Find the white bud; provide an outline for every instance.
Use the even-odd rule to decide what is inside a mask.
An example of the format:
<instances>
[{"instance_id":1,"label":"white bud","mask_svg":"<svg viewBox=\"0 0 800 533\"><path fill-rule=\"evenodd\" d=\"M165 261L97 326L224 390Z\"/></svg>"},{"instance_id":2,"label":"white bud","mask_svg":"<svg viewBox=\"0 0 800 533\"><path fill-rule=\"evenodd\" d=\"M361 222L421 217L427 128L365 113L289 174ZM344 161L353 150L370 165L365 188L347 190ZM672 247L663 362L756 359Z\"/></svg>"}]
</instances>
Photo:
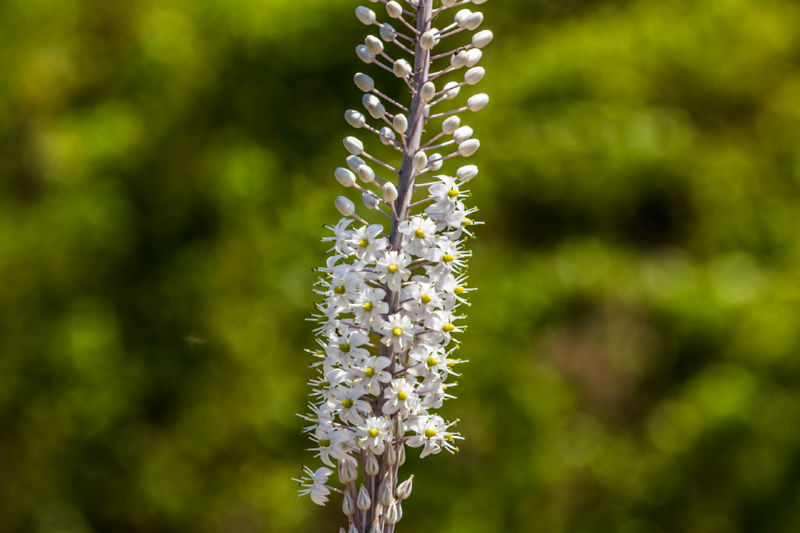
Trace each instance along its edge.
<instances>
[{"instance_id":1,"label":"white bud","mask_svg":"<svg viewBox=\"0 0 800 533\"><path fill-rule=\"evenodd\" d=\"M380 129L379 133L381 142L385 145L390 145L396 138L394 131L388 127L385 126Z\"/></svg>"},{"instance_id":2,"label":"white bud","mask_svg":"<svg viewBox=\"0 0 800 533\"><path fill-rule=\"evenodd\" d=\"M482 31L475 33L472 38L472 46L476 48L482 48L489 44L493 39L493 32L490 30L482 30Z\"/></svg>"},{"instance_id":3,"label":"white bud","mask_svg":"<svg viewBox=\"0 0 800 533\"><path fill-rule=\"evenodd\" d=\"M442 0L442 6L446 8L452 7L456 2L458 0Z\"/></svg>"},{"instance_id":4,"label":"white bud","mask_svg":"<svg viewBox=\"0 0 800 533\"><path fill-rule=\"evenodd\" d=\"M459 94L460 90L460 85L456 82L453 81L446 83L443 89L444 91L443 95L447 100L451 100L455 98Z\"/></svg>"},{"instance_id":5,"label":"white bud","mask_svg":"<svg viewBox=\"0 0 800 533\"><path fill-rule=\"evenodd\" d=\"M404 78L408 76L411 72L412 68L408 61L404 59L399 59L394 62L393 67L393 71L396 76L400 78Z\"/></svg>"},{"instance_id":6,"label":"white bud","mask_svg":"<svg viewBox=\"0 0 800 533\"><path fill-rule=\"evenodd\" d=\"M359 488L357 499L357 505L358 509L362 511L366 511L370 508L371 500L369 494L363 484Z\"/></svg>"},{"instance_id":7,"label":"white bud","mask_svg":"<svg viewBox=\"0 0 800 533\"><path fill-rule=\"evenodd\" d=\"M354 77L354 81L357 87L361 90L365 92L369 92L373 90L375 85L373 78L366 74L362 73L357 73Z\"/></svg>"},{"instance_id":8,"label":"white bud","mask_svg":"<svg viewBox=\"0 0 800 533\"><path fill-rule=\"evenodd\" d=\"M338 196L335 200L335 205L338 211L344 216L350 216L354 214L355 210L355 206L353 202L347 198L343 196Z\"/></svg>"},{"instance_id":9,"label":"white bud","mask_svg":"<svg viewBox=\"0 0 800 533\"><path fill-rule=\"evenodd\" d=\"M466 66L471 67L475 66L481 59L483 54L481 50L476 48L474 48L467 51L467 57Z\"/></svg>"},{"instance_id":10,"label":"white bud","mask_svg":"<svg viewBox=\"0 0 800 533\"><path fill-rule=\"evenodd\" d=\"M453 138L456 143L460 144L471 138L474 132L472 128L468 126L462 126L455 130L453 134Z\"/></svg>"},{"instance_id":11,"label":"white bud","mask_svg":"<svg viewBox=\"0 0 800 533\"><path fill-rule=\"evenodd\" d=\"M460 119L457 115L453 115L444 120L442 126L442 130L444 134L450 134L454 132L458 128L460 124Z\"/></svg>"},{"instance_id":12,"label":"white bud","mask_svg":"<svg viewBox=\"0 0 800 533\"><path fill-rule=\"evenodd\" d=\"M469 139L459 145L458 149L458 153L463 156L466 157L470 156L476 152L480 146L480 143L478 139Z\"/></svg>"},{"instance_id":13,"label":"white bud","mask_svg":"<svg viewBox=\"0 0 800 533\"><path fill-rule=\"evenodd\" d=\"M353 155L351 155L346 158L346 162L348 166L352 171L356 172L360 166L365 164L365 161L360 157Z\"/></svg>"},{"instance_id":14,"label":"white bud","mask_svg":"<svg viewBox=\"0 0 800 533\"><path fill-rule=\"evenodd\" d=\"M376 516L376 517L373 521L371 526L369 530L369 533L382 533L383 529L381 525L380 518Z\"/></svg>"},{"instance_id":15,"label":"white bud","mask_svg":"<svg viewBox=\"0 0 800 533\"><path fill-rule=\"evenodd\" d=\"M368 64L374 62L374 55L365 44L361 44L356 47L356 53L359 58L364 62Z\"/></svg>"},{"instance_id":16,"label":"white bud","mask_svg":"<svg viewBox=\"0 0 800 533\"><path fill-rule=\"evenodd\" d=\"M365 93L362 97L362 103L372 117L378 119L382 118L385 113L385 108L381 102L379 98L374 95Z\"/></svg>"},{"instance_id":17,"label":"white bud","mask_svg":"<svg viewBox=\"0 0 800 533\"><path fill-rule=\"evenodd\" d=\"M464 27L469 30L474 30L478 28L482 24L484 17L481 12L472 12L464 21Z\"/></svg>"},{"instance_id":18,"label":"white bud","mask_svg":"<svg viewBox=\"0 0 800 533\"><path fill-rule=\"evenodd\" d=\"M489 96L484 93L479 93L469 98L467 102L467 107L469 110L474 112L483 109L489 102Z\"/></svg>"},{"instance_id":19,"label":"white bud","mask_svg":"<svg viewBox=\"0 0 800 533\"><path fill-rule=\"evenodd\" d=\"M482 80L485 74L485 69L482 67L474 67L470 69L465 73L464 81L468 84L473 86Z\"/></svg>"},{"instance_id":20,"label":"white bud","mask_svg":"<svg viewBox=\"0 0 800 533\"><path fill-rule=\"evenodd\" d=\"M403 10L402 6L398 2L394 0L390 0L386 5L386 9L387 13L390 17L399 19L402 15Z\"/></svg>"},{"instance_id":21,"label":"white bud","mask_svg":"<svg viewBox=\"0 0 800 533\"><path fill-rule=\"evenodd\" d=\"M465 8L458 11L454 18L457 25L464 28L467 18L473 14L471 10Z\"/></svg>"},{"instance_id":22,"label":"white bud","mask_svg":"<svg viewBox=\"0 0 800 533\"><path fill-rule=\"evenodd\" d=\"M360 155L363 151L363 145L362 141L357 138L352 136L348 136L343 140L343 144L347 151L354 155Z\"/></svg>"},{"instance_id":23,"label":"white bud","mask_svg":"<svg viewBox=\"0 0 800 533\"><path fill-rule=\"evenodd\" d=\"M335 170L335 176L337 180L342 185L346 187L352 187L355 183L355 175L350 170L340 167Z\"/></svg>"},{"instance_id":24,"label":"white bud","mask_svg":"<svg viewBox=\"0 0 800 533\"><path fill-rule=\"evenodd\" d=\"M373 194L366 192L362 194L362 202L367 209L373 210L377 208L379 204L379 198Z\"/></svg>"},{"instance_id":25,"label":"white bud","mask_svg":"<svg viewBox=\"0 0 800 533\"><path fill-rule=\"evenodd\" d=\"M375 174L372 168L365 164L362 164L358 166L356 171L360 179L366 183L372 183L375 179Z\"/></svg>"},{"instance_id":26,"label":"white bud","mask_svg":"<svg viewBox=\"0 0 800 533\"><path fill-rule=\"evenodd\" d=\"M398 196L398 192L396 186L391 182L387 181L382 187L383 199L388 203L392 203L396 200Z\"/></svg>"},{"instance_id":27,"label":"white bud","mask_svg":"<svg viewBox=\"0 0 800 533\"><path fill-rule=\"evenodd\" d=\"M431 171L436 171L440 170L443 165L442 156L440 153L435 153L430 156L428 161L428 165Z\"/></svg>"},{"instance_id":28,"label":"white bud","mask_svg":"<svg viewBox=\"0 0 800 533\"><path fill-rule=\"evenodd\" d=\"M427 31L421 36L420 43L423 49L429 50L433 48L437 43L436 34L432 31Z\"/></svg>"},{"instance_id":29,"label":"white bud","mask_svg":"<svg viewBox=\"0 0 800 533\"><path fill-rule=\"evenodd\" d=\"M389 446L385 452L385 460L388 465L394 465L397 460L397 453L394 446Z\"/></svg>"},{"instance_id":30,"label":"white bud","mask_svg":"<svg viewBox=\"0 0 800 533\"><path fill-rule=\"evenodd\" d=\"M428 81L421 87L420 91L420 95L421 99L425 102L429 102L433 97L436 91L435 86L432 82Z\"/></svg>"},{"instance_id":31,"label":"white bud","mask_svg":"<svg viewBox=\"0 0 800 533\"><path fill-rule=\"evenodd\" d=\"M379 503L385 506L392 502L393 498L390 484L388 479L384 479L380 486L378 494L378 499Z\"/></svg>"},{"instance_id":32,"label":"white bud","mask_svg":"<svg viewBox=\"0 0 800 533\"><path fill-rule=\"evenodd\" d=\"M372 35L368 35L365 39L365 44L370 51L375 55L380 54L384 50L384 46L382 41L378 38Z\"/></svg>"},{"instance_id":33,"label":"white bud","mask_svg":"<svg viewBox=\"0 0 800 533\"><path fill-rule=\"evenodd\" d=\"M423 151L418 151L414 156L412 160L412 167L418 172L422 170L427 166L428 160L426 153Z\"/></svg>"},{"instance_id":34,"label":"white bud","mask_svg":"<svg viewBox=\"0 0 800 533\"><path fill-rule=\"evenodd\" d=\"M392 123L393 127L398 133L403 134L407 131L408 127L408 121L405 115L399 113L394 116Z\"/></svg>"},{"instance_id":35,"label":"white bud","mask_svg":"<svg viewBox=\"0 0 800 533\"><path fill-rule=\"evenodd\" d=\"M396 501L391 501L393 502L389 503L385 514L385 520L387 524L392 525L396 524L401 518L401 514L399 510L399 506Z\"/></svg>"},{"instance_id":36,"label":"white bud","mask_svg":"<svg viewBox=\"0 0 800 533\"><path fill-rule=\"evenodd\" d=\"M340 481L344 484L350 483L356 480L358 475L357 468L357 464L355 460L351 458L346 458L338 462L338 473Z\"/></svg>"},{"instance_id":37,"label":"white bud","mask_svg":"<svg viewBox=\"0 0 800 533\"><path fill-rule=\"evenodd\" d=\"M348 123L352 126L356 128L360 128L364 126L366 122L364 115L356 110L348 109L345 113L345 118Z\"/></svg>"},{"instance_id":38,"label":"white bud","mask_svg":"<svg viewBox=\"0 0 800 533\"><path fill-rule=\"evenodd\" d=\"M378 462L373 453L369 453L366 458L364 465L365 471L369 477L373 477L377 475L379 471L380 467Z\"/></svg>"},{"instance_id":39,"label":"white bud","mask_svg":"<svg viewBox=\"0 0 800 533\"><path fill-rule=\"evenodd\" d=\"M397 496L401 501L409 498L411 494L413 486L413 475L403 482L399 484L396 490Z\"/></svg>"},{"instance_id":40,"label":"white bud","mask_svg":"<svg viewBox=\"0 0 800 533\"><path fill-rule=\"evenodd\" d=\"M472 0L472 3L477 4L482 4L486 3L487 0Z\"/></svg>"},{"instance_id":41,"label":"white bud","mask_svg":"<svg viewBox=\"0 0 800 533\"><path fill-rule=\"evenodd\" d=\"M456 69L461 68L467 64L469 57L468 51L461 50L451 56L451 60L450 62L452 67Z\"/></svg>"},{"instance_id":42,"label":"white bud","mask_svg":"<svg viewBox=\"0 0 800 533\"><path fill-rule=\"evenodd\" d=\"M352 516L355 512L355 503L351 494L348 490L343 497L342 509L343 513L347 516Z\"/></svg>"},{"instance_id":43,"label":"white bud","mask_svg":"<svg viewBox=\"0 0 800 533\"><path fill-rule=\"evenodd\" d=\"M479 171L478 167L475 165L466 165L461 167L457 170L456 175L459 181L463 183L472 179L478 175Z\"/></svg>"},{"instance_id":44,"label":"white bud","mask_svg":"<svg viewBox=\"0 0 800 533\"><path fill-rule=\"evenodd\" d=\"M395 29L391 25L387 23L383 23L380 29L380 35L383 40L387 42L391 42L396 39L397 33Z\"/></svg>"},{"instance_id":45,"label":"white bud","mask_svg":"<svg viewBox=\"0 0 800 533\"><path fill-rule=\"evenodd\" d=\"M356 16L363 24L368 25L373 24L376 20L376 16L375 12L368 8L363 6L360 6L355 9Z\"/></svg>"},{"instance_id":46,"label":"white bud","mask_svg":"<svg viewBox=\"0 0 800 533\"><path fill-rule=\"evenodd\" d=\"M401 445L398 450L398 454L397 463L400 467L401 466L405 463L406 457L405 445Z\"/></svg>"}]
</instances>

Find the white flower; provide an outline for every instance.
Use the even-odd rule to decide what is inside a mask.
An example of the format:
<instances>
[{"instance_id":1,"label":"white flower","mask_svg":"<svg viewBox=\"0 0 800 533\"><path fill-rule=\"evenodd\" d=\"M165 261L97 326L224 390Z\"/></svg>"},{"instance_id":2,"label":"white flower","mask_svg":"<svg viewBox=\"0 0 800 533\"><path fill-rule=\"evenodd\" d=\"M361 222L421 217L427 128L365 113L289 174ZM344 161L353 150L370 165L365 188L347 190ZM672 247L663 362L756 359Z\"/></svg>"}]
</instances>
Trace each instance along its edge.
<instances>
[{"instance_id":1,"label":"white flower","mask_svg":"<svg viewBox=\"0 0 800 533\"><path fill-rule=\"evenodd\" d=\"M436 228L436 223L432 220L426 217L420 215L416 215L399 224L398 231L406 236L405 243L405 250L409 253L418 256L422 256L424 252L432 243L435 236Z\"/></svg>"},{"instance_id":2,"label":"white flower","mask_svg":"<svg viewBox=\"0 0 800 533\"><path fill-rule=\"evenodd\" d=\"M386 442L391 439L389 422L383 417L368 417L364 423L358 426L358 432L357 441L359 446L363 449L368 450L377 455L383 454Z\"/></svg>"},{"instance_id":3,"label":"white flower","mask_svg":"<svg viewBox=\"0 0 800 533\"><path fill-rule=\"evenodd\" d=\"M407 255L401 252L390 251L377 260L377 267L378 279L385 284L392 290L399 290L403 281L407 280L410 274L407 268L411 262L411 258Z\"/></svg>"},{"instance_id":4,"label":"white flower","mask_svg":"<svg viewBox=\"0 0 800 533\"><path fill-rule=\"evenodd\" d=\"M383 406L383 413L387 415L391 415L398 412L404 416L414 409L418 402L413 383L404 378L399 378L392 381L391 385L388 390L388 395Z\"/></svg>"},{"instance_id":5,"label":"white flower","mask_svg":"<svg viewBox=\"0 0 800 533\"><path fill-rule=\"evenodd\" d=\"M410 429L416 433L407 440L408 445L412 447L424 447L419 457L424 457L431 454L437 454L444 448L451 452L457 450L450 442L455 438L460 438L456 435L447 431L448 426L440 416L436 415L433 416L419 416L411 425Z\"/></svg>"},{"instance_id":6,"label":"white flower","mask_svg":"<svg viewBox=\"0 0 800 533\"><path fill-rule=\"evenodd\" d=\"M388 245L387 239L380 237L384 230L382 226L377 224L371 225L358 228L352 232L352 249L357 257L363 260L372 261L381 255Z\"/></svg>"},{"instance_id":7,"label":"white flower","mask_svg":"<svg viewBox=\"0 0 800 533\"><path fill-rule=\"evenodd\" d=\"M363 414L370 412L370 406L368 402L360 399L366 392L357 387L349 387L339 386L331 390L331 396L328 400L342 422L356 425L362 423L364 418Z\"/></svg>"},{"instance_id":8,"label":"white flower","mask_svg":"<svg viewBox=\"0 0 800 533\"><path fill-rule=\"evenodd\" d=\"M292 479L300 484L302 488L299 492L299 496L309 495L314 503L323 506L327 503L328 499L327 497L330 492L330 488L326 485L328 477L332 474L332 470L325 467L321 467L314 471L304 465L303 470L306 475L298 479Z\"/></svg>"},{"instance_id":9,"label":"white flower","mask_svg":"<svg viewBox=\"0 0 800 533\"><path fill-rule=\"evenodd\" d=\"M396 351L403 351L413 341L417 328L408 316L400 313L396 313L389 316L385 322L381 330L384 337L382 342Z\"/></svg>"},{"instance_id":10,"label":"white flower","mask_svg":"<svg viewBox=\"0 0 800 533\"><path fill-rule=\"evenodd\" d=\"M352 372L355 382L370 394L376 396L380 393L381 387L381 383L385 383L391 381L391 374L383 369L391 365L391 359L381 356L373 356L364 359L358 367L354 368Z\"/></svg>"},{"instance_id":11,"label":"white flower","mask_svg":"<svg viewBox=\"0 0 800 533\"><path fill-rule=\"evenodd\" d=\"M371 288L361 290L350 308L354 314L358 323L365 326L371 323L382 324L382 316L386 314L389 309L388 305L385 301L386 292L380 289Z\"/></svg>"}]
</instances>

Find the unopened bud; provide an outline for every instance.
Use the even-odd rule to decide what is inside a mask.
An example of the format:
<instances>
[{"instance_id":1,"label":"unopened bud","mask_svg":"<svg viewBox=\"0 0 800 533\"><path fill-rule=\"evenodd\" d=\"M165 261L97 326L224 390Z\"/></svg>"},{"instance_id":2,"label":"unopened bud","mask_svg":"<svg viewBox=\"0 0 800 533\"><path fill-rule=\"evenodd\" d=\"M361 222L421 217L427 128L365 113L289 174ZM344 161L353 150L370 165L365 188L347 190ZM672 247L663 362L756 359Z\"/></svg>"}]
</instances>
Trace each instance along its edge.
<instances>
[{"instance_id":1,"label":"unopened bud","mask_svg":"<svg viewBox=\"0 0 800 533\"><path fill-rule=\"evenodd\" d=\"M474 48L467 51L467 57L466 66L471 67L475 66L480 60L483 54L481 50L476 48Z\"/></svg>"},{"instance_id":2,"label":"unopened bud","mask_svg":"<svg viewBox=\"0 0 800 533\"><path fill-rule=\"evenodd\" d=\"M366 183L370 183L374 181L375 177L375 174L372 168L365 164L362 164L358 166L356 171L360 179Z\"/></svg>"},{"instance_id":3,"label":"unopened bud","mask_svg":"<svg viewBox=\"0 0 800 533\"><path fill-rule=\"evenodd\" d=\"M354 77L354 81L357 87L361 90L365 92L371 92L374 88L374 80L369 75L362 73L356 73Z\"/></svg>"},{"instance_id":4,"label":"unopened bud","mask_svg":"<svg viewBox=\"0 0 800 533\"><path fill-rule=\"evenodd\" d=\"M397 462L398 466L402 466L405 463L406 457L405 445L401 445L398 450L398 457Z\"/></svg>"},{"instance_id":5,"label":"unopened bud","mask_svg":"<svg viewBox=\"0 0 800 533\"><path fill-rule=\"evenodd\" d=\"M373 62L375 58L373 53L369 49L366 45L361 44L356 47L356 53L359 58L364 62L369 64Z\"/></svg>"},{"instance_id":6,"label":"unopened bud","mask_svg":"<svg viewBox=\"0 0 800 533\"><path fill-rule=\"evenodd\" d=\"M433 97L436 91L435 86L431 81L424 83L420 90L420 96L423 101L426 102L430 101Z\"/></svg>"},{"instance_id":7,"label":"unopened bud","mask_svg":"<svg viewBox=\"0 0 800 533\"><path fill-rule=\"evenodd\" d=\"M352 201L347 198L343 196L338 196L335 200L335 205L339 212L344 216L349 216L353 215L355 211L355 207Z\"/></svg>"},{"instance_id":8,"label":"unopened bud","mask_svg":"<svg viewBox=\"0 0 800 533\"><path fill-rule=\"evenodd\" d=\"M442 132L445 134L451 134L459 127L460 123L460 119L457 115L453 115L444 120L442 126Z\"/></svg>"},{"instance_id":9,"label":"unopened bud","mask_svg":"<svg viewBox=\"0 0 800 533\"><path fill-rule=\"evenodd\" d=\"M400 500L404 500L409 498L411 494L413 486L413 475L403 482L399 484L396 490L397 498Z\"/></svg>"},{"instance_id":10,"label":"unopened bud","mask_svg":"<svg viewBox=\"0 0 800 533\"><path fill-rule=\"evenodd\" d=\"M357 499L357 505L358 509L362 511L366 511L370 508L371 500L369 495L366 489L362 483L359 489Z\"/></svg>"},{"instance_id":11,"label":"unopened bud","mask_svg":"<svg viewBox=\"0 0 800 533\"><path fill-rule=\"evenodd\" d=\"M465 27L465 23L468 17L472 15L472 11L468 9L464 8L464 9L459 10L456 14L454 18L457 25L461 27Z\"/></svg>"},{"instance_id":12,"label":"unopened bud","mask_svg":"<svg viewBox=\"0 0 800 533\"><path fill-rule=\"evenodd\" d=\"M387 524L392 525L396 524L402 517L402 513L401 508L399 502L393 501L388 504L385 515L385 520Z\"/></svg>"},{"instance_id":13,"label":"unopened bud","mask_svg":"<svg viewBox=\"0 0 800 533\"><path fill-rule=\"evenodd\" d=\"M456 2L458 0L442 0L442 6L446 8L452 7Z\"/></svg>"},{"instance_id":14,"label":"unopened bud","mask_svg":"<svg viewBox=\"0 0 800 533\"><path fill-rule=\"evenodd\" d=\"M372 10L364 6L360 6L355 9L356 16L363 24L368 25L373 24L376 20L376 14Z\"/></svg>"},{"instance_id":15,"label":"unopened bud","mask_svg":"<svg viewBox=\"0 0 800 533\"><path fill-rule=\"evenodd\" d=\"M420 43L423 49L429 50L433 48L436 44L437 40L436 39L436 34L432 31L427 31L421 36Z\"/></svg>"},{"instance_id":16,"label":"unopened bud","mask_svg":"<svg viewBox=\"0 0 800 533\"><path fill-rule=\"evenodd\" d=\"M356 128L360 128L364 126L366 122L366 120L363 114L355 110L350 109L345 112L345 119L351 126Z\"/></svg>"},{"instance_id":17,"label":"unopened bud","mask_svg":"<svg viewBox=\"0 0 800 533\"><path fill-rule=\"evenodd\" d=\"M348 166L352 171L356 172L359 167L366 163L363 159L355 155L351 155L346 158L346 162Z\"/></svg>"},{"instance_id":18,"label":"unopened bud","mask_svg":"<svg viewBox=\"0 0 800 533\"><path fill-rule=\"evenodd\" d=\"M394 132L391 128L384 126L379 131L380 140L384 145L388 145L392 143L396 138L396 136Z\"/></svg>"},{"instance_id":19,"label":"unopened bud","mask_svg":"<svg viewBox=\"0 0 800 533\"><path fill-rule=\"evenodd\" d=\"M463 156L466 157L470 156L476 152L480 146L480 143L478 139L469 139L459 145L458 149L458 153Z\"/></svg>"},{"instance_id":20,"label":"unopened bud","mask_svg":"<svg viewBox=\"0 0 800 533\"><path fill-rule=\"evenodd\" d=\"M397 461L397 453L395 449L394 445L389 445L386 449L384 457L387 465L394 465Z\"/></svg>"},{"instance_id":21,"label":"unopened bud","mask_svg":"<svg viewBox=\"0 0 800 533\"><path fill-rule=\"evenodd\" d=\"M383 199L388 203L392 203L396 200L398 196L398 192L395 186L392 182L387 181L387 182L383 184L382 189L383 195Z\"/></svg>"},{"instance_id":22,"label":"unopened bud","mask_svg":"<svg viewBox=\"0 0 800 533\"><path fill-rule=\"evenodd\" d=\"M360 155L363 151L363 142L357 138L352 136L348 136L343 140L343 144L347 151L356 156Z\"/></svg>"},{"instance_id":23,"label":"unopened bud","mask_svg":"<svg viewBox=\"0 0 800 533\"><path fill-rule=\"evenodd\" d=\"M399 113L394 116L392 123L393 127L398 133L403 134L407 131L408 127L408 120L406 116L400 113Z\"/></svg>"},{"instance_id":24,"label":"unopened bud","mask_svg":"<svg viewBox=\"0 0 800 533\"><path fill-rule=\"evenodd\" d=\"M385 506L389 504L393 499L391 487L388 476L386 477L380 486L378 494L378 502Z\"/></svg>"},{"instance_id":25,"label":"unopened bud","mask_svg":"<svg viewBox=\"0 0 800 533\"><path fill-rule=\"evenodd\" d=\"M455 98L459 94L460 90L460 85L456 82L452 81L447 83L446 83L443 90L443 94L446 99L451 100Z\"/></svg>"},{"instance_id":26,"label":"unopened bud","mask_svg":"<svg viewBox=\"0 0 800 533\"><path fill-rule=\"evenodd\" d=\"M348 490L344 495L343 499L342 508L343 513L347 516L352 516L355 512L355 503L351 494Z\"/></svg>"},{"instance_id":27,"label":"unopened bud","mask_svg":"<svg viewBox=\"0 0 800 533\"><path fill-rule=\"evenodd\" d=\"M340 167L335 170L335 177L340 184L346 187L352 187L355 183L355 175L350 170Z\"/></svg>"},{"instance_id":28,"label":"unopened bud","mask_svg":"<svg viewBox=\"0 0 800 533\"><path fill-rule=\"evenodd\" d=\"M382 533L383 528L381 526L380 519L376 515L376 517L373 521L371 526L369 530L369 533Z\"/></svg>"},{"instance_id":29,"label":"unopened bud","mask_svg":"<svg viewBox=\"0 0 800 533\"><path fill-rule=\"evenodd\" d=\"M484 17L481 12L473 12L465 19L463 25L466 29L470 30L474 30L478 28L482 24Z\"/></svg>"},{"instance_id":30,"label":"unopened bud","mask_svg":"<svg viewBox=\"0 0 800 533\"><path fill-rule=\"evenodd\" d=\"M472 38L472 46L476 48L482 48L489 44L493 39L493 34L491 30L482 30L482 31L475 33Z\"/></svg>"},{"instance_id":31,"label":"unopened bud","mask_svg":"<svg viewBox=\"0 0 800 533\"><path fill-rule=\"evenodd\" d=\"M379 204L379 198L371 193L366 192L362 194L362 201L365 206L369 209L373 210L377 208Z\"/></svg>"},{"instance_id":32,"label":"unopened bud","mask_svg":"<svg viewBox=\"0 0 800 533\"><path fill-rule=\"evenodd\" d=\"M390 17L399 19L402 15L403 10L402 6L398 2L394 0L390 0L386 5L386 9L387 13Z\"/></svg>"},{"instance_id":33,"label":"unopened bud","mask_svg":"<svg viewBox=\"0 0 800 533\"><path fill-rule=\"evenodd\" d=\"M366 458L364 465L365 471L369 477L373 477L377 475L379 471L379 464L374 454L369 453Z\"/></svg>"},{"instance_id":34,"label":"unopened bud","mask_svg":"<svg viewBox=\"0 0 800 533\"><path fill-rule=\"evenodd\" d=\"M466 165L459 168L456 172L456 176L460 182L465 182L470 180L477 176L479 172L477 165Z\"/></svg>"},{"instance_id":35,"label":"unopened bud","mask_svg":"<svg viewBox=\"0 0 800 533\"><path fill-rule=\"evenodd\" d=\"M395 75L400 78L404 78L408 76L412 71L412 67L406 59L399 59L394 62L392 69Z\"/></svg>"},{"instance_id":36,"label":"unopened bud","mask_svg":"<svg viewBox=\"0 0 800 533\"><path fill-rule=\"evenodd\" d=\"M384 46L382 41L378 38L372 35L368 35L365 39L365 44L370 51L375 55L380 54L384 50Z\"/></svg>"},{"instance_id":37,"label":"unopened bud","mask_svg":"<svg viewBox=\"0 0 800 533\"><path fill-rule=\"evenodd\" d=\"M426 153L423 151L418 151L414 156L412 160L412 165L414 169L418 172L424 169L427 165L428 159Z\"/></svg>"},{"instance_id":38,"label":"unopened bud","mask_svg":"<svg viewBox=\"0 0 800 533\"><path fill-rule=\"evenodd\" d=\"M451 66L456 69L460 68L466 65L469 59L469 55L467 51L462 50L456 53L451 56Z\"/></svg>"},{"instance_id":39,"label":"unopened bud","mask_svg":"<svg viewBox=\"0 0 800 533\"><path fill-rule=\"evenodd\" d=\"M435 172L441 169L443 165L443 156L439 153L434 153L429 157L428 162L428 166L431 171Z\"/></svg>"},{"instance_id":40,"label":"unopened bud","mask_svg":"<svg viewBox=\"0 0 800 533\"><path fill-rule=\"evenodd\" d=\"M481 81L485 74L485 69L482 67L473 67L466 72L464 78L465 82L470 85L474 85Z\"/></svg>"},{"instance_id":41,"label":"unopened bud","mask_svg":"<svg viewBox=\"0 0 800 533\"><path fill-rule=\"evenodd\" d=\"M456 143L460 144L472 137L474 132L472 128L468 126L462 126L455 130L453 134L453 138Z\"/></svg>"},{"instance_id":42,"label":"unopened bud","mask_svg":"<svg viewBox=\"0 0 800 533\"><path fill-rule=\"evenodd\" d=\"M387 23L383 23L379 32L382 39L387 42L391 42L396 39L397 33L395 29L391 25Z\"/></svg>"},{"instance_id":43,"label":"unopened bud","mask_svg":"<svg viewBox=\"0 0 800 533\"><path fill-rule=\"evenodd\" d=\"M483 109L489 102L489 96L484 93L479 93L469 98L467 102L467 107L469 110L474 112Z\"/></svg>"}]
</instances>

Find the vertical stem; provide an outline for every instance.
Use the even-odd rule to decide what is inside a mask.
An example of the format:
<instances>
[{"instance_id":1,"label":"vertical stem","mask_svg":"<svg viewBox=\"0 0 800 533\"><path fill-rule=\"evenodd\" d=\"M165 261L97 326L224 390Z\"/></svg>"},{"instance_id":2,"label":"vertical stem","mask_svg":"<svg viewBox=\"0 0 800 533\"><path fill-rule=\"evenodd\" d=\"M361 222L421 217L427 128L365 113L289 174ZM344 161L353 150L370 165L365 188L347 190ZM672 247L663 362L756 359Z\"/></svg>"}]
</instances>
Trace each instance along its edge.
<instances>
[{"instance_id":1,"label":"vertical stem","mask_svg":"<svg viewBox=\"0 0 800 533\"><path fill-rule=\"evenodd\" d=\"M409 108L409 125L405 137L403 156L398 182L398 197L395 203L392 225L389 241L392 250L400 251L402 244L402 237L399 231L399 224L408 218L409 206L412 198L415 173L412 163L414 156L420 147L424 123L424 112L426 105L420 95L422 85L428 81L430 62L430 52L421 46L421 36L430 29L433 0L419 0L416 19L417 36L414 45L414 68L412 84L412 99ZM393 494L397 479L396 469L386 464L385 452L380 459L377 480L383 480L388 471L393 474L391 481ZM371 490L372 504L363 526L363 533L368 533L377 508L378 488ZM387 300L390 315L400 311L399 292L387 291ZM393 374L396 361L394 350L381 346L381 355L389 357L391 361L388 371ZM376 410L378 414L382 412L385 386L382 386L376 402ZM394 527L383 524L381 529L394 531ZM381 485L378 481L376 488Z\"/></svg>"}]
</instances>

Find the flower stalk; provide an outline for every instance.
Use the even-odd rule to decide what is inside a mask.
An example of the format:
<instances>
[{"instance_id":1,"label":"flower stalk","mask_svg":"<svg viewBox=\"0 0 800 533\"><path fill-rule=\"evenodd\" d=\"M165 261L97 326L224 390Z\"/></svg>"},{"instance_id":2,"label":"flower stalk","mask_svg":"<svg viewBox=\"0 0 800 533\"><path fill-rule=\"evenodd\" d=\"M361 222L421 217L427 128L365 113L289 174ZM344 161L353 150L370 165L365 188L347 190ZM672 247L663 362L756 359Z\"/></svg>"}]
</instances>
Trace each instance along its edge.
<instances>
[{"instance_id":1,"label":"flower stalk","mask_svg":"<svg viewBox=\"0 0 800 533\"><path fill-rule=\"evenodd\" d=\"M484 68L475 67L493 36L489 29L475 33L470 44L441 53L446 37L477 29L483 21L482 13L463 8L455 12L453 22L440 31L433 24L451 9L470 3L481 4L487 0L406 0L404 5L395 0L382 0L388 17L397 20L409 35L400 32L387 22L380 22L374 10L359 5L355 14L362 23L379 27L379 36L370 35L355 50L361 60L393 73L409 90L410 102L388 97L366 73L355 74L355 85L364 93L362 102L367 114L349 108L344 117L350 126L373 133L381 143L401 152L397 167L366 151L363 140L351 135L344 139L348 166L337 168L333 175L341 185L359 192L365 208L391 220L390 227L369 222L346 195L337 197L334 203L343 218L332 228L330 255L314 288L323 299L312 317L319 348L311 351L317 376L309 382L313 388L305 430L315 445L312 449L325 465L314 471L304 466L300 494L323 506L332 492L341 493L347 533L393 533L403 514L402 502L410 497L413 476L400 483L399 470L405 461L406 447L421 448L421 457L445 450L454 453L461 435L451 429L455 424L433 413L450 395L460 360L453 356L464 328L456 309L467 302L466 261L470 255L464 244L477 223L470 217L477 209L464 206L469 192L463 186L479 173L475 164L458 167L453 176L439 173L446 161L475 154L480 145L471 127L461 125L460 113L478 111L488 104L488 95L475 93L460 108L432 113L434 106L457 98L461 89L478 83L484 77ZM462 80L446 82L438 91L433 79L468 68ZM413 55L413 65L405 57L395 58L384 48L394 42L399 54ZM431 74L435 61L449 57L450 64ZM342 490L327 483L335 468ZM415 180L424 173L434 174L423 184ZM445 155L427 152L442 148L455 150ZM388 174L388 180L376 175L374 167ZM369 125L367 116L388 126ZM384 102L400 111L388 113ZM427 189L426 197L413 198Z\"/></svg>"}]
</instances>

